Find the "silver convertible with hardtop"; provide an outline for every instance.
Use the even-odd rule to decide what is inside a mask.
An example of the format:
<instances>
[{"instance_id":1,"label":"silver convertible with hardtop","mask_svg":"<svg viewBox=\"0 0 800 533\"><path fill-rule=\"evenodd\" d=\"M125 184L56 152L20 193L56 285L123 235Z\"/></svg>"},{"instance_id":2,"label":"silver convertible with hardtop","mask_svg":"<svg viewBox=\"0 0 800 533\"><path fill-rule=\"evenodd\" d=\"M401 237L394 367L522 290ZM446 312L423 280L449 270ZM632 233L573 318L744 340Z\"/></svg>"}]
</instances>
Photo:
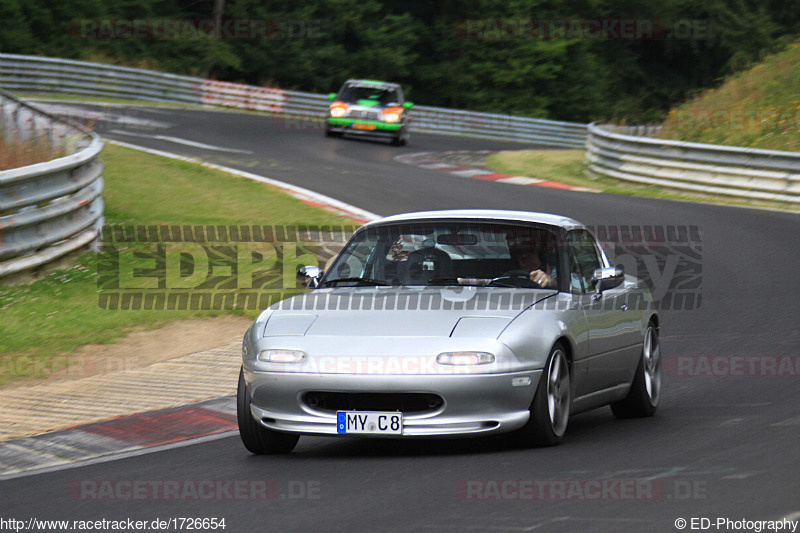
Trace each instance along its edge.
<instances>
[{"instance_id":1,"label":"silver convertible with hardtop","mask_svg":"<svg viewBox=\"0 0 800 533\"><path fill-rule=\"evenodd\" d=\"M300 435L317 435L396 438L480 436L514 431L526 445L552 445L563 441L570 415L609 404L617 417L652 416L660 400L662 369L658 319L647 284L611 265L601 246L583 224L561 215L493 210L451 210L394 215L360 227L324 273L314 265L300 269L312 291L279 302L264 310L246 332L243 342L243 363L238 386L238 419L241 439L252 453L288 453L296 446Z\"/></svg>"}]
</instances>

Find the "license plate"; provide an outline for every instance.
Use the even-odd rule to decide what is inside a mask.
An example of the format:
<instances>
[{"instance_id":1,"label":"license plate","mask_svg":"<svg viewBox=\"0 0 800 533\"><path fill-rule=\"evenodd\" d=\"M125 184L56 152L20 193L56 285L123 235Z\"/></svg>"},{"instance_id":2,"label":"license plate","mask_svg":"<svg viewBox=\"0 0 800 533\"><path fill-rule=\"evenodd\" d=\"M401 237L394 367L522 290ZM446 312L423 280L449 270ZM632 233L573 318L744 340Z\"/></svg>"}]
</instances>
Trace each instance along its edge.
<instances>
[{"instance_id":1,"label":"license plate","mask_svg":"<svg viewBox=\"0 0 800 533\"><path fill-rule=\"evenodd\" d=\"M337 411L337 432L344 434L402 434L402 413L396 412Z\"/></svg>"},{"instance_id":2,"label":"license plate","mask_svg":"<svg viewBox=\"0 0 800 533\"><path fill-rule=\"evenodd\" d=\"M367 130L371 131L376 129L376 125L375 124L365 123L360 123L356 122L352 125L353 129L363 130Z\"/></svg>"}]
</instances>

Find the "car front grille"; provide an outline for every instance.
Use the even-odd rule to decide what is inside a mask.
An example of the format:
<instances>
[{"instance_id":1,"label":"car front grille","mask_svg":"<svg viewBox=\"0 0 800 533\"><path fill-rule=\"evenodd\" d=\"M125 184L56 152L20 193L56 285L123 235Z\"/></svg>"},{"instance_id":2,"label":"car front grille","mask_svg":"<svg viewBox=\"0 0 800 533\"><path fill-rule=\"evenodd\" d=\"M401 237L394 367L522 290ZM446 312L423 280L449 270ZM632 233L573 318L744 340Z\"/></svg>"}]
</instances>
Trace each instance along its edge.
<instances>
[{"instance_id":1,"label":"car front grille","mask_svg":"<svg viewBox=\"0 0 800 533\"><path fill-rule=\"evenodd\" d=\"M313 410L332 413L339 411L398 411L405 414L435 412L443 406L444 400L436 394L424 393L356 393L313 391L304 394L302 398L303 403Z\"/></svg>"},{"instance_id":2,"label":"car front grille","mask_svg":"<svg viewBox=\"0 0 800 533\"><path fill-rule=\"evenodd\" d=\"M357 109L349 111L351 112L348 115L349 118L361 119L372 120L379 120L381 114L377 111L371 110L362 110Z\"/></svg>"}]
</instances>

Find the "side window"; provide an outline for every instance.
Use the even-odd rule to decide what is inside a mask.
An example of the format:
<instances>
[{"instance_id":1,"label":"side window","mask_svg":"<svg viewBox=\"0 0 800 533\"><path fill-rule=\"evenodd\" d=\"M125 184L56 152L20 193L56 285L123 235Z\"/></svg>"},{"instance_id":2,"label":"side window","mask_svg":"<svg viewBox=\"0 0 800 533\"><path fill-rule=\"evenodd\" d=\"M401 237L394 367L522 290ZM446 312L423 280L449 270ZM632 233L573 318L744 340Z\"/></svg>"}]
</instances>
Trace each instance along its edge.
<instances>
[{"instance_id":1,"label":"side window","mask_svg":"<svg viewBox=\"0 0 800 533\"><path fill-rule=\"evenodd\" d=\"M584 286L580 268L577 261L574 248L570 246L569 251L570 279L570 291L574 294L581 294L587 292Z\"/></svg>"},{"instance_id":2,"label":"side window","mask_svg":"<svg viewBox=\"0 0 800 533\"><path fill-rule=\"evenodd\" d=\"M396 90L392 89L393 90L388 90L384 92L381 98L381 103L384 104L397 103L400 101Z\"/></svg>"},{"instance_id":3,"label":"side window","mask_svg":"<svg viewBox=\"0 0 800 533\"><path fill-rule=\"evenodd\" d=\"M584 290L594 290L594 285L592 278L594 271L602 266L594 240L588 232L584 230L577 230L569 233L569 240L574 251L576 262L580 272L580 276L583 282Z\"/></svg>"}]
</instances>

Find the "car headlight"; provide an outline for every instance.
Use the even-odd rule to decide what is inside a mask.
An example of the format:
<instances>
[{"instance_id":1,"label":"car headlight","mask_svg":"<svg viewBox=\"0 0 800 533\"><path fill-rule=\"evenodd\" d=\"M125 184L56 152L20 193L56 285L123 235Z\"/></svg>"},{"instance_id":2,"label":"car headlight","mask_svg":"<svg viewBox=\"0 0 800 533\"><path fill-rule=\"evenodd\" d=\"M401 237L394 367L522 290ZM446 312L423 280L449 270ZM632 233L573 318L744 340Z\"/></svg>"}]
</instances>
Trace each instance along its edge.
<instances>
[{"instance_id":1,"label":"car headlight","mask_svg":"<svg viewBox=\"0 0 800 533\"><path fill-rule=\"evenodd\" d=\"M440 353L436 358L437 363L448 365L475 365L488 364L495 361L495 357L493 354L485 352L446 352L444 353Z\"/></svg>"},{"instance_id":2,"label":"car headlight","mask_svg":"<svg viewBox=\"0 0 800 533\"><path fill-rule=\"evenodd\" d=\"M262 350L258 355L258 361L276 363L300 363L305 359L306 355L304 351L292 350L271 349L267 350Z\"/></svg>"},{"instance_id":3,"label":"car headlight","mask_svg":"<svg viewBox=\"0 0 800 533\"><path fill-rule=\"evenodd\" d=\"M387 113L383 114L383 120L386 122L397 122L400 120L400 116L398 113L390 112L391 113Z\"/></svg>"},{"instance_id":4,"label":"car headlight","mask_svg":"<svg viewBox=\"0 0 800 533\"><path fill-rule=\"evenodd\" d=\"M338 107L338 106L330 109L330 115L335 118L342 117L346 112L346 108L344 107Z\"/></svg>"}]
</instances>

